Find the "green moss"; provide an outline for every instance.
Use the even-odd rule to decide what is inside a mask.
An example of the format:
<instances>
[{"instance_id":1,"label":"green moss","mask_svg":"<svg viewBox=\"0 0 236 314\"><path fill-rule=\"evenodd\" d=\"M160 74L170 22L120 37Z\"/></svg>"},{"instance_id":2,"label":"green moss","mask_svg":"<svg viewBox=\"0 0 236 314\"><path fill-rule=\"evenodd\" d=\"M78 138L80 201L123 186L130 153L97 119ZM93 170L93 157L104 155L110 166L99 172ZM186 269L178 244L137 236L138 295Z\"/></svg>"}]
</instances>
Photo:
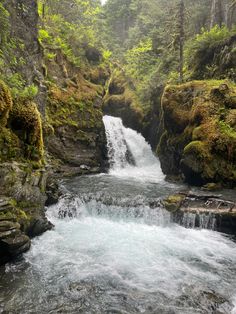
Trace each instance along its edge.
<instances>
[{"instance_id":1,"label":"green moss","mask_svg":"<svg viewBox=\"0 0 236 314\"><path fill-rule=\"evenodd\" d=\"M183 201L185 198L185 196L180 194L175 194L170 196L162 202L166 209L171 212L175 212L180 209L181 206Z\"/></svg>"},{"instance_id":2,"label":"green moss","mask_svg":"<svg viewBox=\"0 0 236 314\"><path fill-rule=\"evenodd\" d=\"M235 180L236 154L236 112L233 108L233 101L236 90L236 86L228 81L195 81L177 86L168 86L165 90L162 100L164 127L165 131L158 148L158 152L161 158L167 159L170 158L172 171L178 172L172 169L181 169L188 178L190 180L196 176L198 182L228 182L231 186Z\"/></svg>"},{"instance_id":3,"label":"green moss","mask_svg":"<svg viewBox=\"0 0 236 314\"><path fill-rule=\"evenodd\" d=\"M219 126L222 133L228 137L232 139L236 139L236 130L230 126L230 125L223 121L219 121Z\"/></svg>"},{"instance_id":4,"label":"green moss","mask_svg":"<svg viewBox=\"0 0 236 314\"><path fill-rule=\"evenodd\" d=\"M41 116L37 108L36 104L26 101L27 102L14 104L11 114L10 119L11 117L11 126L13 130L19 137L25 145L25 156L26 158L34 161L38 161L42 160L44 152L43 140L42 129L42 123Z\"/></svg>"},{"instance_id":5,"label":"green moss","mask_svg":"<svg viewBox=\"0 0 236 314\"><path fill-rule=\"evenodd\" d=\"M199 157L203 159L208 158L210 157L209 150L209 148L207 144L202 141L193 141L191 142L185 146L184 150L184 154L194 154Z\"/></svg>"},{"instance_id":6,"label":"green moss","mask_svg":"<svg viewBox=\"0 0 236 314\"><path fill-rule=\"evenodd\" d=\"M24 210L27 209L28 204L25 204L17 203L15 199L13 199L9 202L10 208L8 205L8 209L0 211L0 221L3 220L8 220L12 221L17 222L20 224L23 231L27 229L30 224L31 218L31 216ZM23 207L21 206L26 205L25 207Z\"/></svg>"},{"instance_id":7,"label":"green moss","mask_svg":"<svg viewBox=\"0 0 236 314\"><path fill-rule=\"evenodd\" d=\"M9 113L12 108L12 98L10 92L8 88L4 82L0 81L0 122L1 126L6 126L9 115Z\"/></svg>"},{"instance_id":8,"label":"green moss","mask_svg":"<svg viewBox=\"0 0 236 314\"><path fill-rule=\"evenodd\" d=\"M0 127L0 149L1 147L0 161L3 162L21 158L22 156L22 152L20 142L18 137L13 133L11 129L3 127Z\"/></svg>"}]
</instances>

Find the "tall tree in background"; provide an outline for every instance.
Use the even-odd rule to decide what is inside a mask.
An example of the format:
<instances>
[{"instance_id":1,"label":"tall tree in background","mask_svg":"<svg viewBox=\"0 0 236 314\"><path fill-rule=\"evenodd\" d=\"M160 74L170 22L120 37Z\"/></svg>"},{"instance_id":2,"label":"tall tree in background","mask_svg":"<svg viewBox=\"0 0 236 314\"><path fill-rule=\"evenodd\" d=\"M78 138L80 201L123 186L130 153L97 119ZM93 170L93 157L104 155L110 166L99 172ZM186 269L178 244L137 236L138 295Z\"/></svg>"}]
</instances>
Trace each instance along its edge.
<instances>
[{"instance_id":1,"label":"tall tree in background","mask_svg":"<svg viewBox=\"0 0 236 314\"><path fill-rule=\"evenodd\" d=\"M176 33L175 46L176 44L179 50L179 82L182 83L183 81L183 76L184 56L184 51L185 31L185 12L186 14L184 0L180 0L177 7L178 10L177 15Z\"/></svg>"},{"instance_id":2,"label":"tall tree in background","mask_svg":"<svg viewBox=\"0 0 236 314\"><path fill-rule=\"evenodd\" d=\"M230 28L232 28L233 23L235 22L234 17L235 19L236 7L236 0L231 0L231 1L228 6L227 17L227 26Z\"/></svg>"},{"instance_id":3,"label":"tall tree in background","mask_svg":"<svg viewBox=\"0 0 236 314\"><path fill-rule=\"evenodd\" d=\"M211 15L211 23L210 27L212 28L216 25L218 25L221 27L225 21L226 12L225 11L226 7L224 5L224 1L220 0L212 0Z\"/></svg>"}]
</instances>

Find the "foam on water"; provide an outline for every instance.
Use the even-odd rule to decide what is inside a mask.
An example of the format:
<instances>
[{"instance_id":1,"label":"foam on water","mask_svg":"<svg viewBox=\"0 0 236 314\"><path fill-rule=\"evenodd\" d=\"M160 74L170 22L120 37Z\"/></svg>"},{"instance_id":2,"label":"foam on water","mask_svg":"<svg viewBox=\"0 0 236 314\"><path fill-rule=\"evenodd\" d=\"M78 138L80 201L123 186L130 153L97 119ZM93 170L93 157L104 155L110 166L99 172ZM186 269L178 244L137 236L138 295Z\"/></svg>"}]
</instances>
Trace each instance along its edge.
<instances>
[{"instance_id":1,"label":"foam on water","mask_svg":"<svg viewBox=\"0 0 236 314\"><path fill-rule=\"evenodd\" d=\"M152 225L143 223L135 219L129 221L115 218L111 219L93 214L89 216L83 215L77 218L62 220L55 217L55 211L52 207L49 213L52 221L56 226L55 230L44 234L41 238L33 240L32 250L26 254L26 259L30 265L40 273L44 281L50 282L58 278L62 289L66 289L69 282L93 281L97 286L103 285L104 294L107 298L111 291L123 289L125 294L134 289L143 293L152 306L160 297L165 307L169 301L176 308L176 301L184 295L191 300L201 295L202 291L207 292L214 290L214 293L225 296L232 297L232 290L236 288L236 283L234 279L236 255L236 244L220 234L211 231L187 229L174 225L163 227L161 223ZM176 309L175 313L211 313L199 299L199 312L195 312L193 308L184 302L180 310ZM108 291L104 286L104 281L109 287ZM107 282L113 282L112 289ZM80 211L85 211L84 206Z\"/></svg>"},{"instance_id":2,"label":"foam on water","mask_svg":"<svg viewBox=\"0 0 236 314\"><path fill-rule=\"evenodd\" d=\"M189 314L236 313L235 305L236 277L236 243L229 238L215 231L187 229L171 223L170 215L160 206L159 197L172 192L174 187L164 184L159 162L152 153L150 147L141 135L134 131L123 127L121 120L117 118L104 117L108 143L108 150L111 166L110 175L82 177L66 182L64 188L67 194L63 196L58 204L48 209L47 215L55 226L54 230L47 232L40 237L33 239L31 250L24 255L24 259L9 265L1 276L0 295L0 313L61 313L65 314L92 313L100 314L109 313L138 314L136 313ZM193 227L196 217L185 217L187 227ZM212 222L205 216L201 224L208 226Z\"/></svg>"}]
</instances>

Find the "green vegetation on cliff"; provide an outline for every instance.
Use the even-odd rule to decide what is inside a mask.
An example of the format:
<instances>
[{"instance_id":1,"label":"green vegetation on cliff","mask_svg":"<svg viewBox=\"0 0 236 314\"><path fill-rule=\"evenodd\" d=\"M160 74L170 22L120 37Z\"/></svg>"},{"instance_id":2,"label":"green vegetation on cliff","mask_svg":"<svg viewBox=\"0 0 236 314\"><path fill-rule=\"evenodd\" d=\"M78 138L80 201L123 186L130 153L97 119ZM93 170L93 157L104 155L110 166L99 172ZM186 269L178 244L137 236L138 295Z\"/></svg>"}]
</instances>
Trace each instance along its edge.
<instances>
[{"instance_id":1,"label":"green vegetation on cliff","mask_svg":"<svg viewBox=\"0 0 236 314\"><path fill-rule=\"evenodd\" d=\"M226 81L194 81L178 86L171 85L166 87L162 100L162 107L165 132L162 137L159 146L158 151L162 164L163 171L167 174L183 174L188 182L196 184L203 184L209 182L219 182L233 187L236 183L236 130L235 126L236 114L236 86Z\"/></svg>"}]
</instances>

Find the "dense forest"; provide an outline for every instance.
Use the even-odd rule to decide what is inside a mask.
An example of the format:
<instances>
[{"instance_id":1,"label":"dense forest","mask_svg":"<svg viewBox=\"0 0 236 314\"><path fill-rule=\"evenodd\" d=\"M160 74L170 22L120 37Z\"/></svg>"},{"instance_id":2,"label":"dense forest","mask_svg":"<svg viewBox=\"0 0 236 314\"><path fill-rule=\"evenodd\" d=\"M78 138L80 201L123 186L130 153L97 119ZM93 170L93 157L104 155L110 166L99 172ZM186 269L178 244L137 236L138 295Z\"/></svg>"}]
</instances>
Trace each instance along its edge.
<instances>
[{"instance_id":1,"label":"dense forest","mask_svg":"<svg viewBox=\"0 0 236 314\"><path fill-rule=\"evenodd\" d=\"M229 314L236 310L235 292L236 176L236 0L0 0L0 264L12 263L0 269L0 313L120 313ZM25 290L23 306L20 289L22 281ZM32 302L36 295L40 295L38 303Z\"/></svg>"}]
</instances>

